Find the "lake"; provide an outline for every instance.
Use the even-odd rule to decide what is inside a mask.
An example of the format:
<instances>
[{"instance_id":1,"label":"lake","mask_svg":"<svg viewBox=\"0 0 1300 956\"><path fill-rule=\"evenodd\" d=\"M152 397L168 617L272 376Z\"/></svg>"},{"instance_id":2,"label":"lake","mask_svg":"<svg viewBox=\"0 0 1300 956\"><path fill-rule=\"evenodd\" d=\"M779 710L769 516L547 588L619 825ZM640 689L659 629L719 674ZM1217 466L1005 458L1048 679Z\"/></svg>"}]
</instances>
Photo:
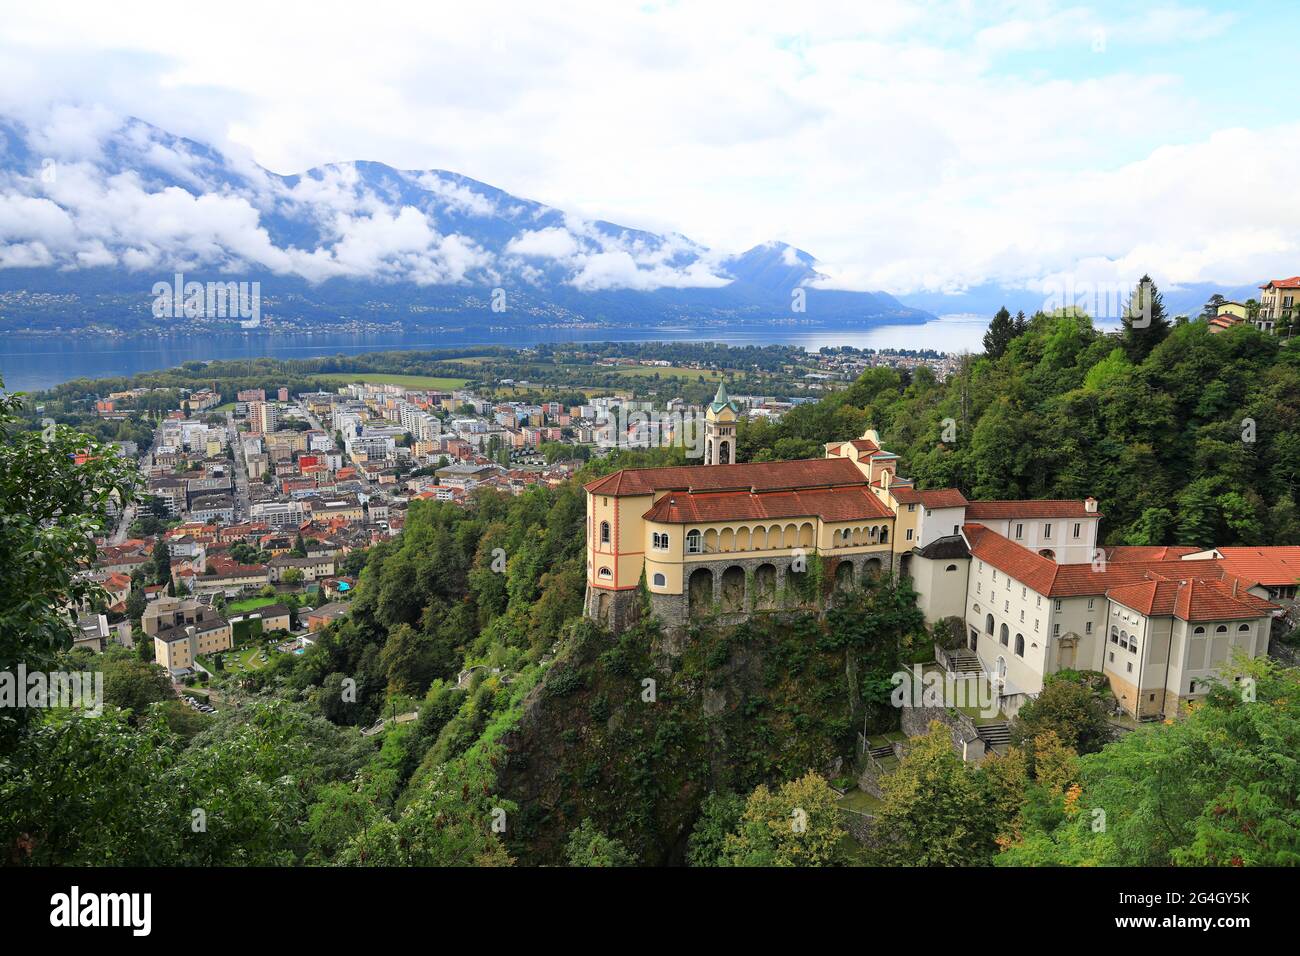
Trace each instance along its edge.
<instances>
[{"instance_id":1,"label":"lake","mask_svg":"<svg viewBox=\"0 0 1300 956\"><path fill-rule=\"evenodd\" d=\"M381 351L446 349L480 345L517 347L546 343L626 341L721 341L731 345L787 344L814 351L828 345L880 349L932 349L938 351L981 351L987 317L951 314L923 324L813 330L774 325L767 328L751 326L726 332L722 337L688 328L620 329L459 330L455 332L270 334L261 332L123 339L10 335L0 339L0 372L6 391L33 391L81 377L129 376L139 372L175 367L186 361L273 357L287 359Z\"/></svg>"}]
</instances>

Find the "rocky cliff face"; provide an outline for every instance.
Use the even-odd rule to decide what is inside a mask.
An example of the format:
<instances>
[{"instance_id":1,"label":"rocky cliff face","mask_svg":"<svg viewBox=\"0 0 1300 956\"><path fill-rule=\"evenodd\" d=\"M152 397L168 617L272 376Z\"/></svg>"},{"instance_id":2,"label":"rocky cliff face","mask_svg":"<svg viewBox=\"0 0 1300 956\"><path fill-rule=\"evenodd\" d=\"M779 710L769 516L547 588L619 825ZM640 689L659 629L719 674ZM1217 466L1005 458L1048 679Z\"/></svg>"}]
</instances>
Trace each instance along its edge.
<instances>
[{"instance_id":1,"label":"rocky cliff face","mask_svg":"<svg viewBox=\"0 0 1300 956\"><path fill-rule=\"evenodd\" d=\"M567 835L585 818L626 844L647 865L680 863L702 800L714 789L747 793L760 782L789 779L813 768L832 777L848 770L865 716L873 723L893 717L881 710L867 675L893 669L910 648L910 637L863 600L823 616L809 613L774 615L733 627L699 626L674 647L666 643L653 623L643 623L614 639L588 620L579 624L545 679L530 696L518 726L503 738L507 755L498 777L498 793L518 804L517 822L507 838L511 854L524 864L561 863Z\"/></svg>"}]
</instances>

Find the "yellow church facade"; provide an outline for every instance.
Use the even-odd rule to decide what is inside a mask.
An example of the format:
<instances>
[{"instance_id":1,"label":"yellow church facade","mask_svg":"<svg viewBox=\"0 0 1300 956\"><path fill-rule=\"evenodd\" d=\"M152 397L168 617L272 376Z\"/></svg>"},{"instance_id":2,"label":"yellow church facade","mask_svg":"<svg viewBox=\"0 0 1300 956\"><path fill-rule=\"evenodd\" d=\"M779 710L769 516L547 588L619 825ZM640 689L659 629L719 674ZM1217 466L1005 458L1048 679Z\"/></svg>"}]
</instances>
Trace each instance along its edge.
<instances>
[{"instance_id":1,"label":"yellow church facade","mask_svg":"<svg viewBox=\"0 0 1300 956\"><path fill-rule=\"evenodd\" d=\"M643 578L654 613L670 628L707 615L735 618L796 604L814 559L839 586L847 586L867 576L897 570L896 514L873 480L887 483L895 458L879 449L874 431L843 448L828 445L825 459L735 464L736 407L721 386L706 413L704 465L622 470L587 484L587 615L619 631L633 621L640 607L640 589Z\"/></svg>"}]
</instances>

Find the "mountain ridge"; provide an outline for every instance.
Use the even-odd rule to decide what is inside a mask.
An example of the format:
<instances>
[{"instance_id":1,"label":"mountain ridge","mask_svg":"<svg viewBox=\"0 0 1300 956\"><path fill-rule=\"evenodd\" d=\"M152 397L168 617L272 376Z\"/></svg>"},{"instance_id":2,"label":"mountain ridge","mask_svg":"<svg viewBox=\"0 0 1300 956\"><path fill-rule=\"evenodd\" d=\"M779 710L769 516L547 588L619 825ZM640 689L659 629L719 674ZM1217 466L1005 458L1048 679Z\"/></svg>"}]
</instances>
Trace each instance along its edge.
<instances>
[{"instance_id":1,"label":"mountain ridge","mask_svg":"<svg viewBox=\"0 0 1300 956\"><path fill-rule=\"evenodd\" d=\"M0 311L8 323L63 320L63 327L102 324L124 308L123 327L148 327L151 286L180 272L193 281L232 279L260 282L268 325L324 322L333 311L341 321L427 325L428 316L483 319L497 289L504 292L505 309L485 316L502 325L517 321L653 326L667 322L791 322L837 328L926 321L934 317L884 293L823 290L815 256L781 242L768 242L728 256L677 233L662 234L575 215L446 169L402 170L374 160L338 161L286 176L134 118L103 124L92 141L56 124L36 129L0 115ZM76 305L44 303L42 296L77 296Z\"/></svg>"}]
</instances>

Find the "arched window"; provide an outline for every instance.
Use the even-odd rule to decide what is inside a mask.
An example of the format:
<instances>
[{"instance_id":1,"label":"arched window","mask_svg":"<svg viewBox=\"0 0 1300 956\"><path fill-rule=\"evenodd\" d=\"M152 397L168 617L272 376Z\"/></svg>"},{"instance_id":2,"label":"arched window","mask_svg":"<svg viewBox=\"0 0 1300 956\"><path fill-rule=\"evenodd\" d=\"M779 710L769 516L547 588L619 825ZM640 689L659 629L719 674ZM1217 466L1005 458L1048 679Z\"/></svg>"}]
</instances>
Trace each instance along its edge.
<instances>
[{"instance_id":1,"label":"arched window","mask_svg":"<svg viewBox=\"0 0 1300 956\"><path fill-rule=\"evenodd\" d=\"M1216 627L1216 634L1225 634L1229 631L1226 625L1221 624Z\"/></svg>"},{"instance_id":2,"label":"arched window","mask_svg":"<svg viewBox=\"0 0 1300 956\"><path fill-rule=\"evenodd\" d=\"M611 528L608 521L602 521L600 524L600 542L603 544L609 544L611 540Z\"/></svg>"},{"instance_id":3,"label":"arched window","mask_svg":"<svg viewBox=\"0 0 1300 956\"><path fill-rule=\"evenodd\" d=\"M703 553L703 545L701 533L698 529L693 529L686 534L686 552L689 554L699 554Z\"/></svg>"},{"instance_id":4,"label":"arched window","mask_svg":"<svg viewBox=\"0 0 1300 956\"><path fill-rule=\"evenodd\" d=\"M1009 643L1009 631L1008 627L1005 623L1000 626L999 635L1000 643L1006 647Z\"/></svg>"},{"instance_id":5,"label":"arched window","mask_svg":"<svg viewBox=\"0 0 1300 956\"><path fill-rule=\"evenodd\" d=\"M954 572L958 571L958 567L954 564L951 564L945 567L945 572Z\"/></svg>"},{"instance_id":6,"label":"arched window","mask_svg":"<svg viewBox=\"0 0 1300 956\"><path fill-rule=\"evenodd\" d=\"M1017 633L1015 637L1015 654L1023 658L1025 645L1023 634Z\"/></svg>"},{"instance_id":7,"label":"arched window","mask_svg":"<svg viewBox=\"0 0 1300 956\"><path fill-rule=\"evenodd\" d=\"M882 527L880 533L880 540L879 538L881 544L888 543L889 535L889 531L888 527Z\"/></svg>"},{"instance_id":8,"label":"arched window","mask_svg":"<svg viewBox=\"0 0 1300 956\"><path fill-rule=\"evenodd\" d=\"M987 614L985 622L985 630L987 634L992 635L994 632L994 618L992 614Z\"/></svg>"},{"instance_id":9,"label":"arched window","mask_svg":"<svg viewBox=\"0 0 1300 956\"><path fill-rule=\"evenodd\" d=\"M601 567L598 571L598 577L603 580L607 580L612 579L612 571L607 567Z\"/></svg>"},{"instance_id":10,"label":"arched window","mask_svg":"<svg viewBox=\"0 0 1300 956\"><path fill-rule=\"evenodd\" d=\"M1196 635L1205 635L1206 631L1205 627L1201 626L1194 627L1193 634Z\"/></svg>"},{"instance_id":11,"label":"arched window","mask_svg":"<svg viewBox=\"0 0 1300 956\"><path fill-rule=\"evenodd\" d=\"M652 580L655 587L662 587L666 585L666 576L662 573L655 573Z\"/></svg>"},{"instance_id":12,"label":"arched window","mask_svg":"<svg viewBox=\"0 0 1300 956\"><path fill-rule=\"evenodd\" d=\"M1244 623L1239 625L1238 632L1241 633L1249 632L1251 628L1249 624Z\"/></svg>"}]
</instances>

